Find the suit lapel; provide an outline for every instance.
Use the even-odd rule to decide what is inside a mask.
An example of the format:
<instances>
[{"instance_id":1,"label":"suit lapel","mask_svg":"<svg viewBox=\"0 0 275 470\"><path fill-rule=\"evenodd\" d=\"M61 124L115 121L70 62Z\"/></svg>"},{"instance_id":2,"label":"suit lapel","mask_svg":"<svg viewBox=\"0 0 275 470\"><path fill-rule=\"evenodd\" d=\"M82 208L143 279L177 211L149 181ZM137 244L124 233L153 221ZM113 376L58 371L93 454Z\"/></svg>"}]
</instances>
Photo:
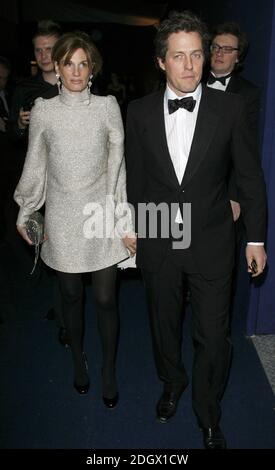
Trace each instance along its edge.
<instances>
[{"instance_id":1,"label":"suit lapel","mask_svg":"<svg viewBox=\"0 0 275 470\"><path fill-rule=\"evenodd\" d=\"M171 158L167 142L165 127L163 99L164 99L164 92L161 92L156 95L156 100L146 120L155 151L159 157L159 162L162 166L165 173L166 177L175 188L183 187L192 178L206 154L209 146L214 136L219 118L211 108L211 101L209 99L209 92L207 87L202 86L202 94L194 135L186 168L181 185L179 184Z\"/></svg>"},{"instance_id":2,"label":"suit lapel","mask_svg":"<svg viewBox=\"0 0 275 470\"><path fill-rule=\"evenodd\" d=\"M194 135L187 164L181 185L182 188L188 183L195 173L203 160L206 154L210 144L214 136L218 121L218 117L212 109L210 105L209 94L207 87L203 86L201 99L197 119Z\"/></svg>"},{"instance_id":3,"label":"suit lapel","mask_svg":"<svg viewBox=\"0 0 275 470\"><path fill-rule=\"evenodd\" d=\"M164 113L164 92L161 92L156 95L156 100L155 104L146 120L154 148L159 158L159 162L163 168L166 176L174 187L179 187L179 184L172 161L170 155L166 135Z\"/></svg>"}]
</instances>

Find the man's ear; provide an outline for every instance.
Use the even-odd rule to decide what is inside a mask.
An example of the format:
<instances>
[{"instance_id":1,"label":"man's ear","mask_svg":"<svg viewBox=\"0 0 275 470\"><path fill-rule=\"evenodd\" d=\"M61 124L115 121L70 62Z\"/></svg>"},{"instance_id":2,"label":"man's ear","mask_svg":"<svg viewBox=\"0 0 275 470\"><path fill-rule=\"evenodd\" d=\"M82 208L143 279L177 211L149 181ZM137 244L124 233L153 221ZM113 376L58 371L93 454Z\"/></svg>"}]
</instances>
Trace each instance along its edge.
<instances>
[{"instance_id":1,"label":"man's ear","mask_svg":"<svg viewBox=\"0 0 275 470\"><path fill-rule=\"evenodd\" d=\"M59 74L59 68L57 62L54 62L55 73L58 74Z\"/></svg>"},{"instance_id":2,"label":"man's ear","mask_svg":"<svg viewBox=\"0 0 275 470\"><path fill-rule=\"evenodd\" d=\"M164 60L158 57L157 60L159 67L164 71L166 70L164 61L162 61Z\"/></svg>"}]
</instances>

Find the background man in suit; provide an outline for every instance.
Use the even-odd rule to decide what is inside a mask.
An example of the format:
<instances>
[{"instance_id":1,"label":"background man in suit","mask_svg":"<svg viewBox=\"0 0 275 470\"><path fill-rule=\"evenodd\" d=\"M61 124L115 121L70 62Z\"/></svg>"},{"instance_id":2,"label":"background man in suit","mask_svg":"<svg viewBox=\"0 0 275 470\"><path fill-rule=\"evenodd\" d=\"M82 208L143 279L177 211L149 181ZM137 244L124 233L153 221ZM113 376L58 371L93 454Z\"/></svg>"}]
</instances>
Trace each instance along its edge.
<instances>
[{"instance_id":1,"label":"background man in suit","mask_svg":"<svg viewBox=\"0 0 275 470\"><path fill-rule=\"evenodd\" d=\"M5 238L5 218L4 213L5 201L7 197L7 190L8 188L6 183L8 170L8 162L10 151L10 146L9 141L6 134L6 125L9 115L9 96L7 92L7 88L9 76L11 71L11 67L8 59L0 55L0 149L1 153L0 166L0 232L0 244L4 242Z\"/></svg>"},{"instance_id":2,"label":"background man in suit","mask_svg":"<svg viewBox=\"0 0 275 470\"><path fill-rule=\"evenodd\" d=\"M233 162L236 169L236 177L246 229L247 242L246 255L249 273L253 259L257 264L257 275L261 274L265 266L266 258L263 242L265 238L266 210L265 186L257 152L247 123L245 105L239 96L222 93L203 86L200 82L208 46L208 33L205 25L194 14L187 12L172 12L169 17L160 24L155 41L157 62L165 73L167 84L165 92L159 91L131 103L128 110L126 147L128 200L134 205L136 214L143 203L151 203L149 218L157 220L155 238L142 234L144 221L140 214L136 217L137 247L137 265L141 267L147 295L155 361L159 377L164 383L163 392L157 404L157 419L161 422L166 422L175 414L180 396L189 382L181 357L181 336L183 295L182 281L187 278L191 295L193 322L192 331L194 346L192 401L194 410L203 433L205 448L226 448L226 442L219 425L221 414L220 403L228 373L231 349L228 329L232 270L234 263L234 226L227 188L228 174ZM182 227L185 241L187 228L183 203L191 203L191 245L183 250L175 240L175 226ZM159 203L165 203L172 213L169 237L161 237L159 223L166 223L170 216L165 210L163 221L158 207ZM174 218L172 202L180 209Z\"/></svg>"},{"instance_id":3,"label":"background man in suit","mask_svg":"<svg viewBox=\"0 0 275 470\"><path fill-rule=\"evenodd\" d=\"M6 121L8 117L9 111L6 94L6 88L8 80L10 73L10 65L8 60L4 57L0 55L0 146L1 154L0 167L1 171L0 184L0 245L4 240L4 227L5 223L4 216L4 202L6 195L4 190L5 186L5 169L6 145L7 145L5 133L6 131ZM4 321L0 315L0 325Z\"/></svg>"},{"instance_id":4,"label":"background man in suit","mask_svg":"<svg viewBox=\"0 0 275 470\"><path fill-rule=\"evenodd\" d=\"M243 65L248 49L248 40L245 32L241 31L240 26L235 22L226 22L217 26L213 29L213 33L211 45L211 57L210 62L211 68L207 84L207 86L223 91L241 94L247 106L247 115L248 123L256 138L258 134L258 126L260 107L260 91L255 85L241 76L239 72ZM234 220L237 221L240 215L240 206L234 182L234 173L230 181L230 197L234 198L231 202Z\"/></svg>"},{"instance_id":5,"label":"background man in suit","mask_svg":"<svg viewBox=\"0 0 275 470\"><path fill-rule=\"evenodd\" d=\"M62 33L60 25L49 19L39 21L32 40L37 67L37 74L22 80L15 90L12 102L10 117L8 124L8 133L15 146L17 159L14 162L13 180L11 182L11 193L12 195L22 173L28 144L28 132L30 116L30 112L36 98L41 97L47 99L58 95L57 79L51 55L53 47ZM18 208L11 196L9 203L9 209L7 212L10 219L8 224L9 228L8 238L14 249L20 259L21 264L26 272L31 269L33 262L33 252L21 239L16 230L16 221L18 212ZM59 329L59 340L62 345L67 346L69 342L64 324L62 309L62 303L57 280L54 274L53 281L53 287L54 307L49 310L46 317L50 320L55 318ZM40 276L40 269L36 269L33 276Z\"/></svg>"},{"instance_id":6,"label":"background man in suit","mask_svg":"<svg viewBox=\"0 0 275 470\"><path fill-rule=\"evenodd\" d=\"M33 37L33 42L34 54L36 61L38 70L36 75L23 80L18 86L15 91L14 98L12 104L11 117L12 129L19 139L27 138L27 133L30 116L30 111L36 97L51 98L58 94L57 80L51 55L52 49L61 34L61 29L58 24L50 20L43 20L38 23L37 30Z\"/></svg>"},{"instance_id":7,"label":"background man in suit","mask_svg":"<svg viewBox=\"0 0 275 470\"><path fill-rule=\"evenodd\" d=\"M9 61L4 57L0 55L0 131L5 133L6 129L6 121L9 115L9 98L7 92L7 85L11 69Z\"/></svg>"}]
</instances>

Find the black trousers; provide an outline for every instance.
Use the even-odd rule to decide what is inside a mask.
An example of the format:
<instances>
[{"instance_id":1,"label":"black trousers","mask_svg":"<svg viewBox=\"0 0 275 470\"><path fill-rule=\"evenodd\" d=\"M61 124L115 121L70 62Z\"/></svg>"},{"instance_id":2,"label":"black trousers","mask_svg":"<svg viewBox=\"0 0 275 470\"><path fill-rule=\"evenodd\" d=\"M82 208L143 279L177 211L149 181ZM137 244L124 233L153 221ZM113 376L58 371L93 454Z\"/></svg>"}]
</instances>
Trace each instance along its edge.
<instances>
[{"instance_id":1,"label":"black trousers","mask_svg":"<svg viewBox=\"0 0 275 470\"><path fill-rule=\"evenodd\" d=\"M159 377L163 381L165 390L177 390L187 385L188 379L182 360L182 328L184 293L182 281L187 280L191 296L190 300L192 309L192 335L194 348L193 365L192 396L193 409L198 419L199 424L204 427L213 427L218 424L221 414L220 404L229 370L231 351L231 343L229 337L229 322L231 283L231 275L221 279L211 280L206 280L198 273L189 250L181 253L177 250L170 250L160 271L156 273L143 270L143 276L146 290L155 361Z\"/></svg>"}]
</instances>

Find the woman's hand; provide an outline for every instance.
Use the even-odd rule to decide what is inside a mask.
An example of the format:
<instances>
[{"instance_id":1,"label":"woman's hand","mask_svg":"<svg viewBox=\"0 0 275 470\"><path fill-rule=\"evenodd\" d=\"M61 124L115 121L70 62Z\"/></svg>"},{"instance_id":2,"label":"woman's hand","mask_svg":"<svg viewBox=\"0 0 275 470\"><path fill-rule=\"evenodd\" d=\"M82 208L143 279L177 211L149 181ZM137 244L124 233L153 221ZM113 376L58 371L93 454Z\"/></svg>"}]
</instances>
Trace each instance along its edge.
<instances>
[{"instance_id":1,"label":"woman's hand","mask_svg":"<svg viewBox=\"0 0 275 470\"><path fill-rule=\"evenodd\" d=\"M27 234L26 228L25 227L21 225L17 225L17 229L19 233L22 237L29 245L33 245L32 241L29 238ZM43 242L47 240L48 238L48 236L44 234Z\"/></svg>"},{"instance_id":2,"label":"woman's hand","mask_svg":"<svg viewBox=\"0 0 275 470\"><path fill-rule=\"evenodd\" d=\"M17 230L22 237L29 245L33 245L32 241L29 238L27 234L26 228L25 227L21 225L17 225Z\"/></svg>"},{"instance_id":3,"label":"woman's hand","mask_svg":"<svg viewBox=\"0 0 275 470\"><path fill-rule=\"evenodd\" d=\"M131 257L135 255L136 251L136 247L137 243L136 234L132 233L128 233L122 239L125 246L130 253L130 255Z\"/></svg>"}]
</instances>

